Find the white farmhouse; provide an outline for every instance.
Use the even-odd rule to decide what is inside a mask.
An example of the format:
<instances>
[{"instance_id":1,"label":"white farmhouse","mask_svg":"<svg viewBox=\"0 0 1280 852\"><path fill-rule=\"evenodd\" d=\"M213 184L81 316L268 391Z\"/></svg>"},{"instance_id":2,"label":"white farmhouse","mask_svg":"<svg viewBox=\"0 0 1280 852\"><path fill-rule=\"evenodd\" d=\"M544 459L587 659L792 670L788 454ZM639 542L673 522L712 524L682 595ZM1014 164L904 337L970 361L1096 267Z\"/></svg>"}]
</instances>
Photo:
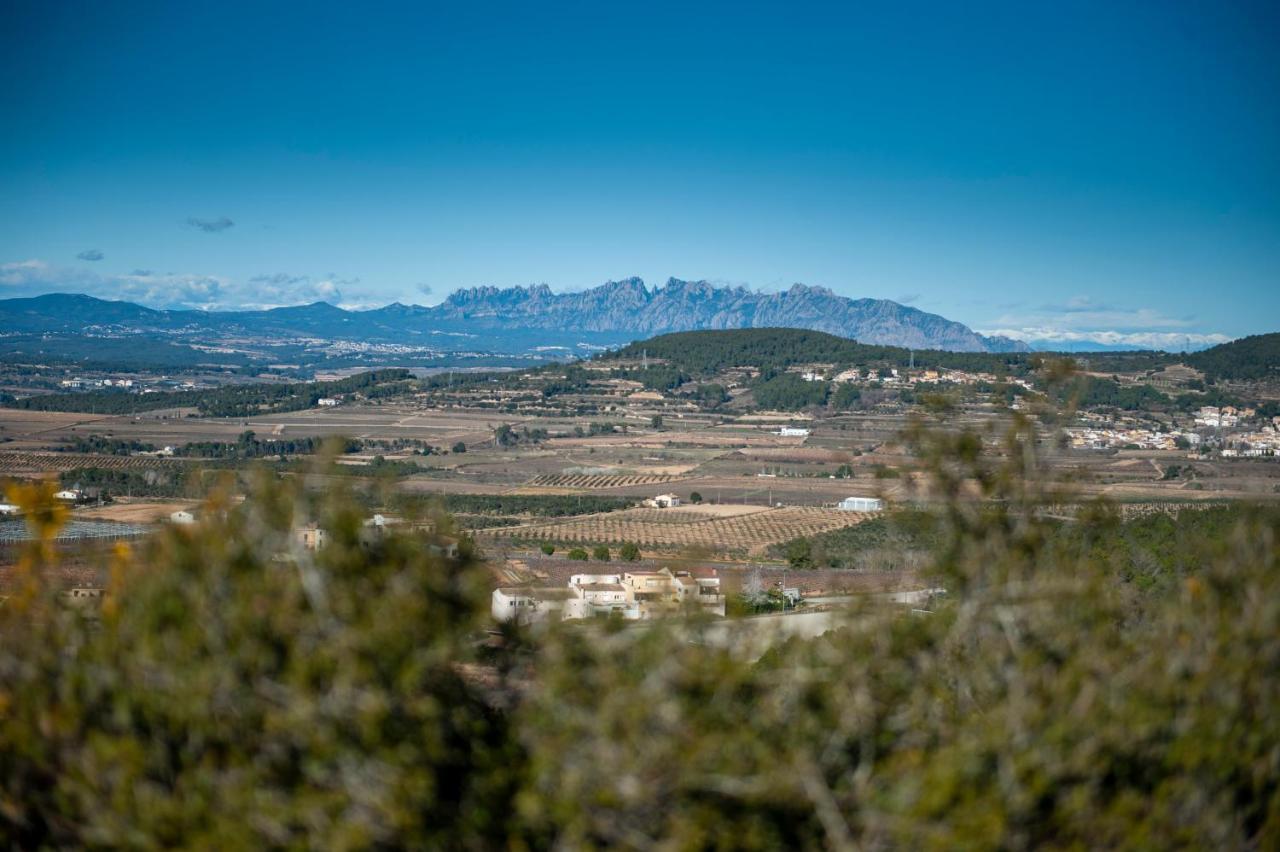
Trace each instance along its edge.
<instances>
[{"instance_id":1,"label":"white farmhouse","mask_svg":"<svg viewBox=\"0 0 1280 852\"><path fill-rule=\"evenodd\" d=\"M562 617L566 619L588 618L594 615L618 613L624 614L631 603L626 587L622 585L622 574L576 574L571 577L568 585L574 596L567 601Z\"/></svg>"},{"instance_id":2,"label":"white farmhouse","mask_svg":"<svg viewBox=\"0 0 1280 852\"><path fill-rule=\"evenodd\" d=\"M496 588L491 597L491 613L495 620L501 622L512 621L522 623L538 622L559 619L567 602L575 596L573 590L566 588L508 588Z\"/></svg>"},{"instance_id":3,"label":"white farmhouse","mask_svg":"<svg viewBox=\"0 0 1280 852\"><path fill-rule=\"evenodd\" d=\"M875 512L884 510L884 504L882 500L875 498L853 496L842 500L836 505L839 509L844 511L865 512Z\"/></svg>"},{"instance_id":4,"label":"white farmhouse","mask_svg":"<svg viewBox=\"0 0 1280 852\"><path fill-rule=\"evenodd\" d=\"M778 435L785 437L808 437L810 434L810 429L799 427L784 426L779 429Z\"/></svg>"}]
</instances>

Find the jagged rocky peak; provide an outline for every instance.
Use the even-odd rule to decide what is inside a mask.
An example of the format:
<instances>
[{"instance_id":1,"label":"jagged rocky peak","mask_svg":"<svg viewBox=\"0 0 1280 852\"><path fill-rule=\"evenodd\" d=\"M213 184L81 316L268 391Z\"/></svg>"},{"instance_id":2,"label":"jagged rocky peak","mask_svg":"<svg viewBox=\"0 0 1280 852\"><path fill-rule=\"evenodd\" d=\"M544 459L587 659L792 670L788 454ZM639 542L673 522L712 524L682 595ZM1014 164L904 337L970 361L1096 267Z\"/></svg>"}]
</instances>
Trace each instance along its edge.
<instances>
[{"instance_id":1,"label":"jagged rocky peak","mask_svg":"<svg viewBox=\"0 0 1280 852\"><path fill-rule=\"evenodd\" d=\"M794 282L783 294L784 296L797 297L807 297L809 296L827 298L838 298L834 292L826 287L818 285L810 285L798 282Z\"/></svg>"},{"instance_id":2,"label":"jagged rocky peak","mask_svg":"<svg viewBox=\"0 0 1280 852\"><path fill-rule=\"evenodd\" d=\"M615 281L610 281L600 286L575 294L566 294L572 296L577 296L579 300L623 307L637 307L647 304L653 295L640 277L631 277Z\"/></svg>"},{"instance_id":3,"label":"jagged rocky peak","mask_svg":"<svg viewBox=\"0 0 1280 852\"><path fill-rule=\"evenodd\" d=\"M453 305L467 305L497 301L507 303L513 303L552 298L554 294L546 283L534 285L501 288L491 285L485 285L458 289L447 297L444 304Z\"/></svg>"},{"instance_id":4,"label":"jagged rocky peak","mask_svg":"<svg viewBox=\"0 0 1280 852\"><path fill-rule=\"evenodd\" d=\"M609 281L600 286L604 289L611 292L625 292L649 296L649 291L643 279L634 276L623 279Z\"/></svg>"},{"instance_id":5,"label":"jagged rocky peak","mask_svg":"<svg viewBox=\"0 0 1280 852\"><path fill-rule=\"evenodd\" d=\"M796 283L784 291L768 293L742 287L720 286L705 280L689 281L670 277L662 287L650 290L639 277L631 277L606 283L584 291L553 294L546 286L524 288L472 288L455 294L436 311L436 318L483 323L488 328L531 329L578 329L586 331L644 335L686 330L765 327L811 328L871 343L964 351L1002 351L1012 343L983 337L959 323L887 300L846 298L825 287Z\"/></svg>"}]
</instances>

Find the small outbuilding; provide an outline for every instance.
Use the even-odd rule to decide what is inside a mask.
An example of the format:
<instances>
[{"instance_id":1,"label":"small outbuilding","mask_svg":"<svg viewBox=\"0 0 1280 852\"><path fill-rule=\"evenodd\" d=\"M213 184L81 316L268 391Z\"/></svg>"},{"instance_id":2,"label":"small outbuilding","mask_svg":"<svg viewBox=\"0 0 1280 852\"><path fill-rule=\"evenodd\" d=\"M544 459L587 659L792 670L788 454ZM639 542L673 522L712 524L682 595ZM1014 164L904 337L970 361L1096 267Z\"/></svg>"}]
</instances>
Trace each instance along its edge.
<instances>
[{"instance_id":1,"label":"small outbuilding","mask_svg":"<svg viewBox=\"0 0 1280 852\"><path fill-rule=\"evenodd\" d=\"M884 507L884 501L876 498L854 496L845 498L837 504L837 508L844 511L863 512L874 512L883 511Z\"/></svg>"}]
</instances>

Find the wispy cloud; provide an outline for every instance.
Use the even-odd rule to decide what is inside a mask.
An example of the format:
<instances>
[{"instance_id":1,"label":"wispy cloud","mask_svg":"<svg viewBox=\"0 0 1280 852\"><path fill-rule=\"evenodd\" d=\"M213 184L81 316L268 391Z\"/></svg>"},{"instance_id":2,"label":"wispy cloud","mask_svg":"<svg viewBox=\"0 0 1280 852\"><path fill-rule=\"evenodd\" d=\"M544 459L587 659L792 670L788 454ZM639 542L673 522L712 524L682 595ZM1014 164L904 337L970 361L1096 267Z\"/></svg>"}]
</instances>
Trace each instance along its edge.
<instances>
[{"instance_id":1,"label":"wispy cloud","mask_svg":"<svg viewBox=\"0 0 1280 852\"><path fill-rule=\"evenodd\" d=\"M1033 310L1006 314L993 321L981 332L990 335L1001 335L1041 345L1085 343L1119 347L1131 346L1154 349L1177 350L1215 345L1232 339L1227 335L1192 328L1193 322L1187 318L1169 316L1154 308L1125 308L1100 302L1084 297L1076 297L1062 304L1045 305Z\"/></svg>"},{"instance_id":2,"label":"wispy cloud","mask_svg":"<svg viewBox=\"0 0 1280 852\"><path fill-rule=\"evenodd\" d=\"M250 280L262 301L283 305L323 301L336 305L342 305L344 301L343 289L355 287L359 284L360 278L343 278L331 273L317 279L305 274L273 273L275 274L254 276Z\"/></svg>"},{"instance_id":3,"label":"wispy cloud","mask_svg":"<svg viewBox=\"0 0 1280 852\"><path fill-rule=\"evenodd\" d=\"M100 250L96 249L88 249L80 252L76 255L77 259L85 261L94 262L103 260L105 258L105 254Z\"/></svg>"},{"instance_id":4,"label":"wispy cloud","mask_svg":"<svg viewBox=\"0 0 1280 852\"><path fill-rule=\"evenodd\" d=\"M223 216L215 219L207 219L196 217L191 217L186 220L187 225L198 229L207 233L218 233L233 227L235 223L227 217Z\"/></svg>"},{"instance_id":5,"label":"wispy cloud","mask_svg":"<svg viewBox=\"0 0 1280 852\"><path fill-rule=\"evenodd\" d=\"M429 297L434 294L434 290L429 284L423 283L418 283L415 288L418 293L424 296Z\"/></svg>"},{"instance_id":6,"label":"wispy cloud","mask_svg":"<svg viewBox=\"0 0 1280 852\"><path fill-rule=\"evenodd\" d=\"M99 274L85 269L56 267L38 258L21 261L0 264L0 290L8 297L37 295L52 291L72 292L95 286L103 278Z\"/></svg>"},{"instance_id":7,"label":"wispy cloud","mask_svg":"<svg viewBox=\"0 0 1280 852\"><path fill-rule=\"evenodd\" d=\"M141 270L129 275L105 275L85 269L61 267L38 259L0 265L0 292L7 297L37 295L50 292L77 292L104 298L133 301L155 307L176 308L211 308L224 306L230 281L216 276L181 273L156 274Z\"/></svg>"},{"instance_id":8,"label":"wispy cloud","mask_svg":"<svg viewBox=\"0 0 1280 852\"><path fill-rule=\"evenodd\" d=\"M1197 348L1223 343L1231 339L1228 335L1195 328L1193 318L1168 315L1159 309L1148 307L1129 308L1083 296L1075 296L1062 303L1046 304L1008 312L984 324L983 334L1008 336L1020 340L1045 344L1091 343L1109 346L1131 346L1179 351L1186 347Z\"/></svg>"},{"instance_id":9,"label":"wispy cloud","mask_svg":"<svg viewBox=\"0 0 1280 852\"><path fill-rule=\"evenodd\" d=\"M347 306L344 290L357 287L359 278L343 278L332 274L318 278L284 273L256 276L243 283L223 276L195 273L165 272L137 269L127 275L104 275L88 269L54 265L40 259L0 264L0 298L31 296L52 292L77 292L102 298L127 300L158 308L219 310L260 309L320 301Z\"/></svg>"},{"instance_id":10,"label":"wispy cloud","mask_svg":"<svg viewBox=\"0 0 1280 852\"><path fill-rule=\"evenodd\" d=\"M1004 336L1030 343L1047 344L1090 343L1114 347L1133 347L1171 351L1181 351L1186 348L1197 349L1230 341L1232 337L1218 333L1137 331L1133 332L1100 329L1077 331L1048 326L1044 327L1028 327L983 329L978 332L988 336Z\"/></svg>"}]
</instances>

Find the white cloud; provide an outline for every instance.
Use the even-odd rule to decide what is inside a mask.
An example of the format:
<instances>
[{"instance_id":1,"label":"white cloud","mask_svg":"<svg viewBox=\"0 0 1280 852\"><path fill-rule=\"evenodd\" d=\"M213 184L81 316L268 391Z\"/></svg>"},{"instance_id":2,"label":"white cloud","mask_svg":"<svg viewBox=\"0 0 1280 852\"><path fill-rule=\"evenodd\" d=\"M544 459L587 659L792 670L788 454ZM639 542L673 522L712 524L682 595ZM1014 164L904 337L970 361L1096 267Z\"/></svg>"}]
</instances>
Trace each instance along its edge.
<instances>
[{"instance_id":1,"label":"white cloud","mask_svg":"<svg viewBox=\"0 0 1280 852\"><path fill-rule=\"evenodd\" d=\"M1197 349L1228 342L1234 338L1218 333L1139 331L1100 330L1071 330L1050 326L982 329L979 333L989 336L1000 335L1027 342L1054 343L1094 343L1109 346L1134 346L1146 349L1158 349L1172 351L1180 351L1185 348Z\"/></svg>"},{"instance_id":2,"label":"white cloud","mask_svg":"<svg viewBox=\"0 0 1280 852\"><path fill-rule=\"evenodd\" d=\"M1060 304L1051 304L1007 313L987 323L980 333L987 335L1001 335L1024 341L1046 344L1090 343L1116 347L1129 346L1177 351L1187 348L1203 348L1232 340L1228 335L1193 328L1194 322L1190 318L1170 316L1155 308L1126 308L1098 302L1087 296L1075 296Z\"/></svg>"},{"instance_id":3,"label":"white cloud","mask_svg":"<svg viewBox=\"0 0 1280 852\"><path fill-rule=\"evenodd\" d=\"M0 264L0 288L9 296L28 296L56 290L64 292L80 291L80 288L94 287L103 278L98 273L83 269L55 267L42 260L31 259L23 261Z\"/></svg>"},{"instance_id":4,"label":"white cloud","mask_svg":"<svg viewBox=\"0 0 1280 852\"><path fill-rule=\"evenodd\" d=\"M289 305L321 301L340 306L344 301L344 290L359 285L359 278L343 279L331 273L319 279L313 279L307 275L293 275L286 273L256 276L249 280L254 287L258 304L267 304L273 306Z\"/></svg>"},{"instance_id":5,"label":"white cloud","mask_svg":"<svg viewBox=\"0 0 1280 852\"><path fill-rule=\"evenodd\" d=\"M38 259L0 264L0 297L6 298L38 295L53 292L82 293L100 298L130 301L156 308L216 310L254 310L321 301L343 304L347 289L359 284L359 278L344 279L331 274L315 280L308 276L282 273L255 277L243 283L221 276L192 273L160 273L139 268L128 274L104 274L89 270L57 266Z\"/></svg>"}]
</instances>

